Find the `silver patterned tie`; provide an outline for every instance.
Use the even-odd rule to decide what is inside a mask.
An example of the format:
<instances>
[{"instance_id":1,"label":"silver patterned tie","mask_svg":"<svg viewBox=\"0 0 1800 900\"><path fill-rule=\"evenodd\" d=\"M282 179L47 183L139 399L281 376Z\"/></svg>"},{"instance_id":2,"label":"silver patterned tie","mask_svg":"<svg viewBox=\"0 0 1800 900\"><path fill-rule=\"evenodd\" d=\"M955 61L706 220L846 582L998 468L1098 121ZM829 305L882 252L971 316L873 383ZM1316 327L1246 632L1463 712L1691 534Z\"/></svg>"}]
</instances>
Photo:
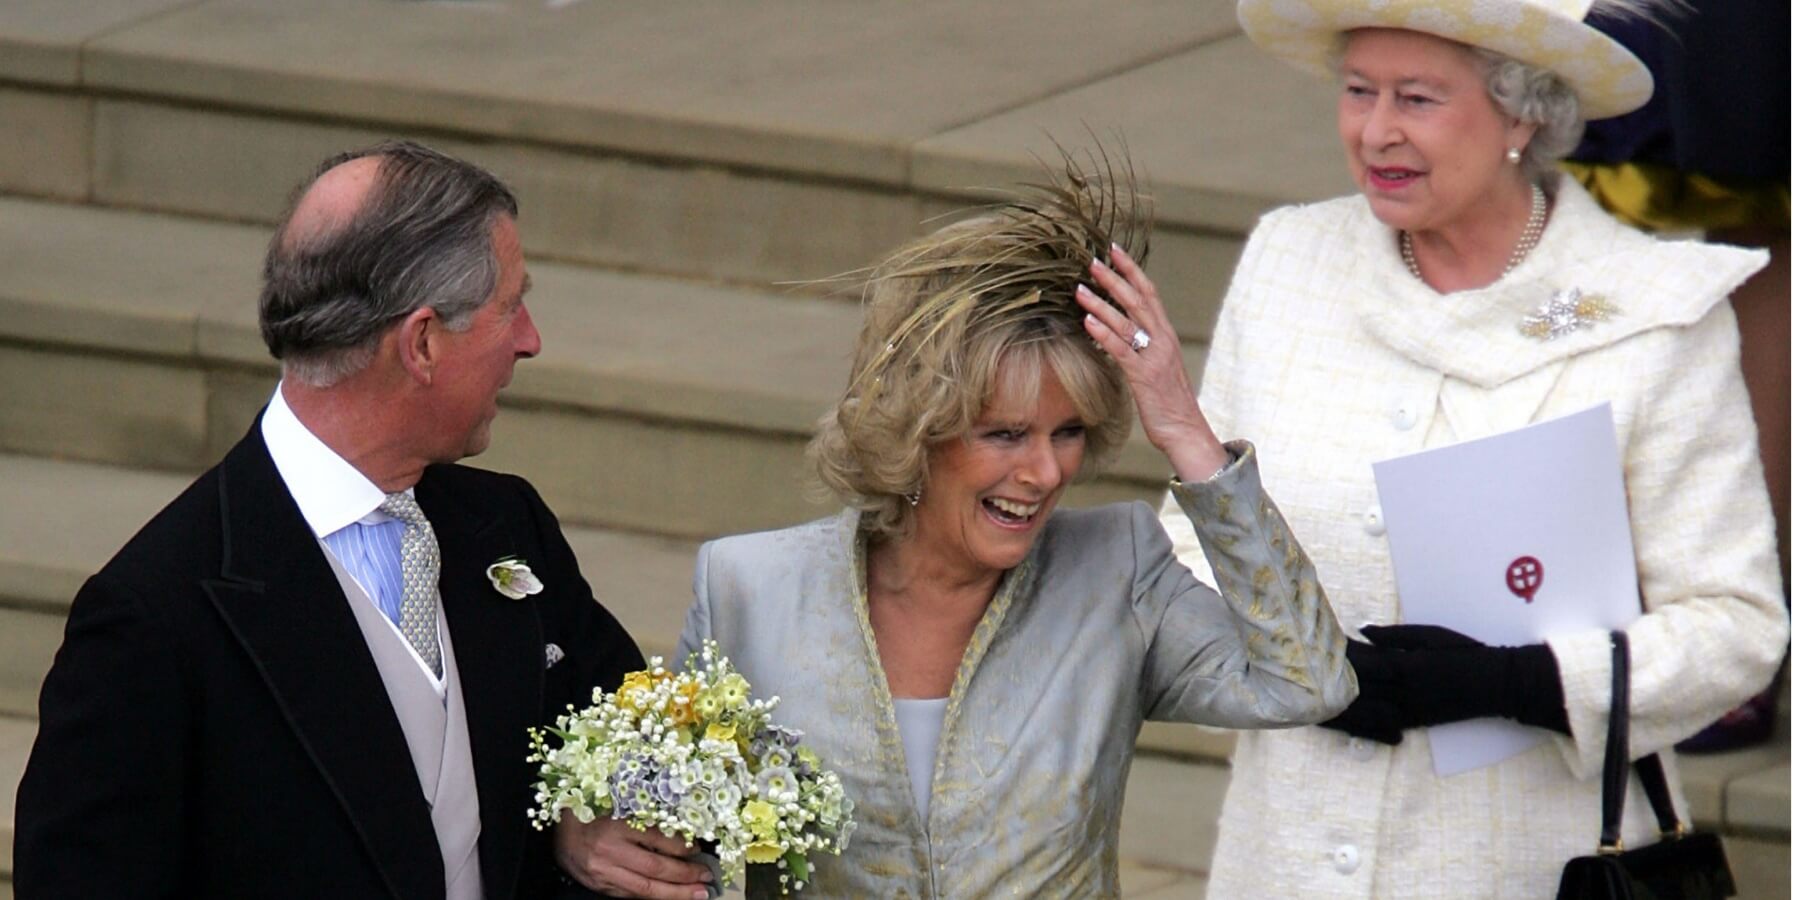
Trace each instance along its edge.
<instances>
[{"instance_id":1,"label":"silver patterned tie","mask_svg":"<svg viewBox=\"0 0 1800 900\"><path fill-rule=\"evenodd\" d=\"M435 674L442 675L437 625L438 581L440 566L439 548L431 525L412 496L402 492L387 495L380 508L382 512L405 524L401 545L401 599L399 629Z\"/></svg>"}]
</instances>

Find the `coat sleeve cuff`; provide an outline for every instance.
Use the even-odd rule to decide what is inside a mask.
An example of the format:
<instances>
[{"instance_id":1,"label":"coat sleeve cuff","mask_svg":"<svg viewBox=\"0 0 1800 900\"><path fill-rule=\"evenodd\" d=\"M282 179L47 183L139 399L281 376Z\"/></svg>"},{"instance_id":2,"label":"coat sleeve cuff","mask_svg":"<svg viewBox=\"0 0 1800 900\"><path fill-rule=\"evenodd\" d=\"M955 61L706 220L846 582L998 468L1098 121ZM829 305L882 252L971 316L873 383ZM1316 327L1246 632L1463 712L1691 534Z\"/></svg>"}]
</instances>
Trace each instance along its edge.
<instances>
[{"instance_id":1,"label":"coat sleeve cuff","mask_svg":"<svg viewBox=\"0 0 1800 900\"><path fill-rule=\"evenodd\" d=\"M1274 680L1292 683L1306 697L1269 719L1290 724L1322 721L1340 712L1357 694L1355 675L1345 659L1345 640L1310 562L1283 518L1263 490L1255 450L1247 441L1232 441L1225 446L1233 459L1206 481L1173 483L1171 494L1193 525L1216 580L1221 598L1235 611L1244 630L1249 666L1264 670Z\"/></svg>"},{"instance_id":2,"label":"coat sleeve cuff","mask_svg":"<svg viewBox=\"0 0 1800 900\"><path fill-rule=\"evenodd\" d=\"M1170 479L1170 490L1176 501L1188 514L1190 518L1205 518L1195 514L1201 509L1211 508L1203 502L1226 494L1256 496L1261 493L1261 483L1253 446L1248 441L1234 440L1224 444L1229 459L1222 467L1206 479L1198 481L1182 481L1178 476Z\"/></svg>"},{"instance_id":3,"label":"coat sleeve cuff","mask_svg":"<svg viewBox=\"0 0 1800 900\"><path fill-rule=\"evenodd\" d=\"M1580 779L1598 776L1603 766L1611 699L1612 674L1610 636L1604 629L1586 629L1581 631L1553 637L1546 641L1556 659L1570 731L1569 737L1557 734L1552 738L1572 774Z\"/></svg>"}]
</instances>

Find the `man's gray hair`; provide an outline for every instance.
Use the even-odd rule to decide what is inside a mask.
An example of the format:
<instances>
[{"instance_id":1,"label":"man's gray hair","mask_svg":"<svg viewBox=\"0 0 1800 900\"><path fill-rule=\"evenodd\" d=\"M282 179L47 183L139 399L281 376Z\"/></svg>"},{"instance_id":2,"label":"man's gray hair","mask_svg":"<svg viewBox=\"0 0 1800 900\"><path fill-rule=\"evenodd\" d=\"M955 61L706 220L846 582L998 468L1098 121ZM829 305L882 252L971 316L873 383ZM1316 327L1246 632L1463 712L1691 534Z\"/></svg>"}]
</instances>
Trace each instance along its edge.
<instances>
[{"instance_id":1,"label":"man's gray hair","mask_svg":"<svg viewBox=\"0 0 1800 900\"><path fill-rule=\"evenodd\" d=\"M314 387L327 387L368 366L384 332L398 320L425 306L434 309L450 330L464 330L496 288L500 265L492 239L493 223L501 216L517 217L517 200L505 185L483 169L410 141L389 141L327 159L297 191L269 246L259 307L260 331L272 355L283 362L284 374ZM315 180L334 167L367 156L380 161L374 184L357 212L312 234L290 234L295 207Z\"/></svg>"},{"instance_id":2,"label":"man's gray hair","mask_svg":"<svg viewBox=\"0 0 1800 900\"><path fill-rule=\"evenodd\" d=\"M1574 150L1583 135L1584 125L1577 96L1565 81L1550 71L1484 48L1470 47L1484 74L1487 92L1504 116L1538 126L1533 136L1521 150L1520 169L1528 181L1554 194L1558 162Z\"/></svg>"}]
</instances>

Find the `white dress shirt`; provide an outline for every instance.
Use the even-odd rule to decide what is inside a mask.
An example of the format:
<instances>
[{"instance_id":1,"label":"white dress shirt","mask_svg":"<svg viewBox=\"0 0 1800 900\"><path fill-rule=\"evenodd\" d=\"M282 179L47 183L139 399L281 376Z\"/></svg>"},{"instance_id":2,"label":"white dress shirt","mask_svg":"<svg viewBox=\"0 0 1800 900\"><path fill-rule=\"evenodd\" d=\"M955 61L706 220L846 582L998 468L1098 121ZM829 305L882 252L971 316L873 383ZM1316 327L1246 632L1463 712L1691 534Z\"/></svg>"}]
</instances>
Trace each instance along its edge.
<instances>
[{"instance_id":1,"label":"white dress shirt","mask_svg":"<svg viewBox=\"0 0 1800 900\"><path fill-rule=\"evenodd\" d=\"M261 429L273 463L304 518L325 551L339 561L381 611L397 636L400 598L400 539L405 526L379 510L386 497L382 490L317 437L294 415L278 385L264 412ZM431 680L441 699L445 689L441 678L413 651L414 659ZM410 643L401 635L401 642L411 649Z\"/></svg>"}]
</instances>

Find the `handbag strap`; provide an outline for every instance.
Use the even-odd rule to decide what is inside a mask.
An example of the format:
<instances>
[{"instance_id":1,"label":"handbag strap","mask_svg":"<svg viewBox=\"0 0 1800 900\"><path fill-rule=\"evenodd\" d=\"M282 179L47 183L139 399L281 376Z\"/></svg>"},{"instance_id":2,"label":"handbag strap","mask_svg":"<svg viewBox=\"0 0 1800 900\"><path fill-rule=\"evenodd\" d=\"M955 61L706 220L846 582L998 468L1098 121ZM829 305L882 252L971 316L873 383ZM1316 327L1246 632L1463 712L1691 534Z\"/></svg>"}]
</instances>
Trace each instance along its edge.
<instances>
[{"instance_id":1,"label":"handbag strap","mask_svg":"<svg viewBox=\"0 0 1800 900\"><path fill-rule=\"evenodd\" d=\"M1621 827L1628 774L1626 760L1629 750L1630 650L1627 635L1622 631L1612 631L1611 635L1613 676L1602 784L1602 826L1599 853L1623 853ZM1657 818L1663 838L1679 837L1686 831L1675 810L1665 774L1659 757L1653 752L1633 764Z\"/></svg>"},{"instance_id":2,"label":"handbag strap","mask_svg":"<svg viewBox=\"0 0 1800 900\"><path fill-rule=\"evenodd\" d=\"M1628 640L1624 631L1611 631L1612 665L1612 682L1608 726L1602 776L1602 826L1598 853L1609 854L1622 853L1621 826L1627 773L1626 760L1629 736L1629 680L1630 656Z\"/></svg>"},{"instance_id":3,"label":"handbag strap","mask_svg":"<svg viewBox=\"0 0 1800 900\"><path fill-rule=\"evenodd\" d=\"M1659 756L1653 753L1636 761L1633 766L1645 788L1646 794L1658 820L1659 830L1664 838L1678 837L1686 833L1687 829L1678 816L1673 804L1671 794Z\"/></svg>"}]
</instances>

